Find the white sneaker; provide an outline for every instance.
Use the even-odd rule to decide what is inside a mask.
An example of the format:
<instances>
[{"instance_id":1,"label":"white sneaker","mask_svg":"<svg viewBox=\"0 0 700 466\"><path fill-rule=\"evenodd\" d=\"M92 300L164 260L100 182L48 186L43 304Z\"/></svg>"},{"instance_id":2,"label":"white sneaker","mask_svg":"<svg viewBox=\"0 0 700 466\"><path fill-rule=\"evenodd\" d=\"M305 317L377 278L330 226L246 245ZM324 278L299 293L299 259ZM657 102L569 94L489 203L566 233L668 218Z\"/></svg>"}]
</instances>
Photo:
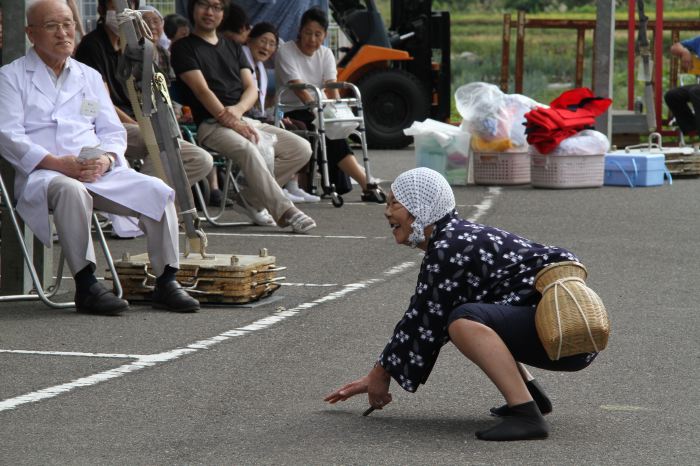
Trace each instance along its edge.
<instances>
[{"instance_id":1,"label":"white sneaker","mask_svg":"<svg viewBox=\"0 0 700 466\"><path fill-rule=\"evenodd\" d=\"M302 203L306 202L304 198L300 196L295 195L285 188L283 188L283 191L287 199L294 203Z\"/></svg>"},{"instance_id":2,"label":"white sneaker","mask_svg":"<svg viewBox=\"0 0 700 466\"><path fill-rule=\"evenodd\" d=\"M287 191L292 195L304 200L299 202L313 203L320 202L321 198L318 196L309 193L305 191L297 186L298 187L290 187L284 191Z\"/></svg>"},{"instance_id":3,"label":"white sneaker","mask_svg":"<svg viewBox=\"0 0 700 466\"><path fill-rule=\"evenodd\" d=\"M236 202L232 205L234 210L245 215L255 224L261 226L276 226L276 222L266 209L262 209L261 211L257 211L251 207L247 207Z\"/></svg>"}]
</instances>

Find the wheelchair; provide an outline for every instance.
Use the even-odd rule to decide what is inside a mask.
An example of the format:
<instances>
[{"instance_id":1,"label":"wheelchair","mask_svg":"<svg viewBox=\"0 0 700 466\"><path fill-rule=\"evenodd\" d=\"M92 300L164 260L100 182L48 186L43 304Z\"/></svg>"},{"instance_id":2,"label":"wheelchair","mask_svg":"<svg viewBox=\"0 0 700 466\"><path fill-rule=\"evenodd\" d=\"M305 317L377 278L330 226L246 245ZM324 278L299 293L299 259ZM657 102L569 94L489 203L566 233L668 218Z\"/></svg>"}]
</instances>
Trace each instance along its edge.
<instances>
[{"instance_id":1,"label":"wheelchair","mask_svg":"<svg viewBox=\"0 0 700 466\"><path fill-rule=\"evenodd\" d=\"M309 178L311 182L310 193L315 194L317 190L314 182L315 174L315 166L317 162L320 168L322 197L330 198L334 207L342 207L344 201L341 195L337 193L335 184L330 182L329 175L326 142L327 129L328 125L334 125L352 123L358 123L357 127L353 132L360 140L365 175L368 183L371 179L370 164L368 153L362 102L359 89L354 84L347 82L331 82L319 87L306 83L288 84L278 89L275 99L275 125L280 126L285 113L297 110L308 110L318 116L318 122L315 130L290 130L294 133L306 138L310 141L313 150L311 160L309 164ZM286 104L282 102L282 98L286 93L293 92L299 90L307 90L316 98L312 104ZM345 103L353 112L353 116L329 118L324 116L324 110L329 104ZM326 89L335 89L349 96L336 99L324 98ZM386 195L378 188L373 188L375 197L382 202L386 202Z\"/></svg>"}]
</instances>

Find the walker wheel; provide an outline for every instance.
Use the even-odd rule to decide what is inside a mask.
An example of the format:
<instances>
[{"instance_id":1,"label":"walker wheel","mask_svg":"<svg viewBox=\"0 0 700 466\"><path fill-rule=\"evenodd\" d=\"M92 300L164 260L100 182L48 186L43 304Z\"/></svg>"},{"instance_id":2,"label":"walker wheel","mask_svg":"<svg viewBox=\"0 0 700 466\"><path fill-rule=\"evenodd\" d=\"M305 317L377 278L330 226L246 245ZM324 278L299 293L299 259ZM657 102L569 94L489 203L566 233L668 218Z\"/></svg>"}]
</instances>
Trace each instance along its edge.
<instances>
[{"instance_id":1,"label":"walker wheel","mask_svg":"<svg viewBox=\"0 0 700 466\"><path fill-rule=\"evenodd\" d=\"M344 202L343 198L335 192L333 192L332 194L331 192L331 197L332 203L334 207L339 208L343 206Z\"/></svg>"}]
</instances>

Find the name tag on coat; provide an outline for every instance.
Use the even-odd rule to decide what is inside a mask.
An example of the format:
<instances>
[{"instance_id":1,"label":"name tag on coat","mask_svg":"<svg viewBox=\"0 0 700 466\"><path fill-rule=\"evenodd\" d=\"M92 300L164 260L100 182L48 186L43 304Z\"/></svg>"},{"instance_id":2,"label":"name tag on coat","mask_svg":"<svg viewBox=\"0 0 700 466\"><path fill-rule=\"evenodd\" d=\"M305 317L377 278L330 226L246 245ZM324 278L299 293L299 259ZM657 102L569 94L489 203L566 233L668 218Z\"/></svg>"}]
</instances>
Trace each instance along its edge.
<instances>
[{"instance_id":1,"label":"name tag on coat","mask_svg":"<svg viewBox=\"0 0 700 466\"><path fill-rule=\"evenodd\" d=\"M88 117L95 117L98 115L100 104L97 100L84 99L82 102L80 111L81 115Z\"/></svg>"}]
</instances>

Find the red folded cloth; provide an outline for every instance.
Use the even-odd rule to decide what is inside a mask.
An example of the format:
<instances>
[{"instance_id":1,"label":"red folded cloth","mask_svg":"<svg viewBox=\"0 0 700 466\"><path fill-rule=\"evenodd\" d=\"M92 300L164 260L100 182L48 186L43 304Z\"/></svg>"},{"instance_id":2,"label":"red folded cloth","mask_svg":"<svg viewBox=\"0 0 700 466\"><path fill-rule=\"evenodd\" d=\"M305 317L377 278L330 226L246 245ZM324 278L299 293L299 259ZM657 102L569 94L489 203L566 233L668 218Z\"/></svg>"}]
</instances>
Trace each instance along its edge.
<instances>
[{"instance_id":1,"label":"red folded cloth","mask_svg":"<svg viewBox=\"0 0 700 466\"><path fill-rule=\"evenodd\" d=\"M550 103L550 108L537 108L525 114L527 139L529 144L534 145L540 153L545 154L552 152L562 140L575 134L584 129L592 128L595 123L595 117L605 112L613 102L610 98L595 97L589 88L579 88L564 92Z\"/></svg>"}]
</instances>

